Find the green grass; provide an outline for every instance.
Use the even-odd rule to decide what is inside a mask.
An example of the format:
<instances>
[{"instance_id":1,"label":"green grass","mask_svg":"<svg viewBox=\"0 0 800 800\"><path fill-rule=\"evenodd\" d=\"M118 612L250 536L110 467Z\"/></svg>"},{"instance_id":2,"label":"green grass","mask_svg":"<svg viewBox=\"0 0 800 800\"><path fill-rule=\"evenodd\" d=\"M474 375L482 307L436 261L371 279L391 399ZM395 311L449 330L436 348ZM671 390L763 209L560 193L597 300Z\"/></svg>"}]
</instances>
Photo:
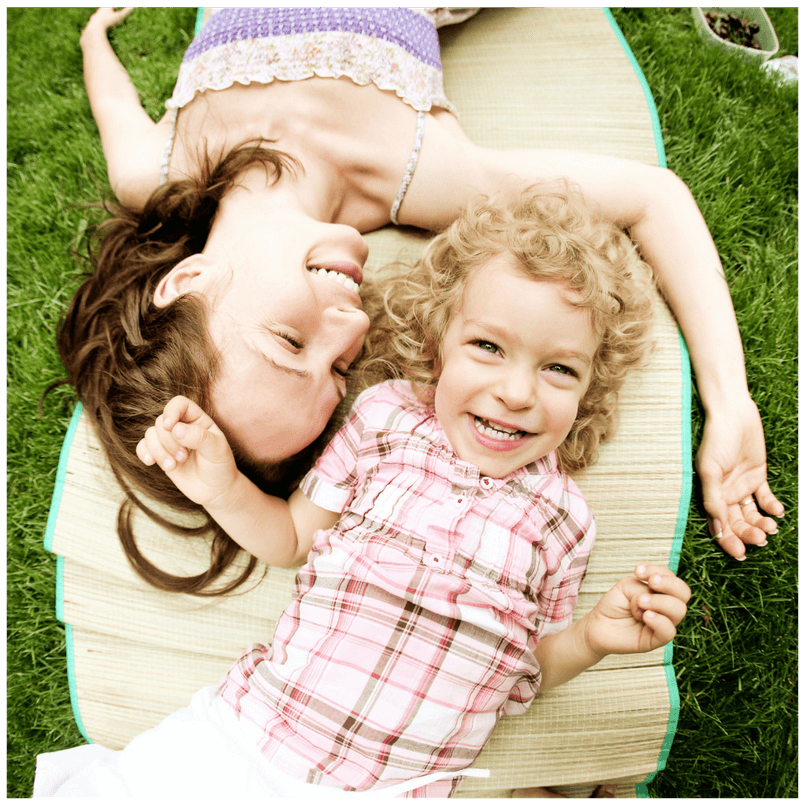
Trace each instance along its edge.
<instances>
[{"instance_id":1,"label":"green grass","mask_svg":"<svg viewBox=\"0 0 800 800\"><path fill-rule=\"evenodd\" d=\"M695 593L674 649L682 705L679 726L666 769L651 784L652 797L797 797L796 704L797 248L797 91L778 87L756 67L703 47L694 32L688 8L613 10L649 82L661 120L668 165L690 184L721 252L741 326L751 388L761 410L767 439L771 485L789 509L778 534L741 564L727 558L710 543L698 500L692 504L680 571ZM55 619L55 559L41 547L60 449L74 403L69 388L58 389L48 398L41 418L35 408L43 387L63 376L52 336L81 268L69 253L93 213L82 206L108 191L101 149L83 87L79 35L90 9L8 9L8 266L7 680L8 796L30 796L36 754L83 743L72 716L68 693L63 627ZM159 117L193 30L194 9L138 9L112 37L153 118ZM797 53L797 8L768 9L785 53ZM697 438L702 415L695 406L692 425Z\"/></svg>"}]
</instances>

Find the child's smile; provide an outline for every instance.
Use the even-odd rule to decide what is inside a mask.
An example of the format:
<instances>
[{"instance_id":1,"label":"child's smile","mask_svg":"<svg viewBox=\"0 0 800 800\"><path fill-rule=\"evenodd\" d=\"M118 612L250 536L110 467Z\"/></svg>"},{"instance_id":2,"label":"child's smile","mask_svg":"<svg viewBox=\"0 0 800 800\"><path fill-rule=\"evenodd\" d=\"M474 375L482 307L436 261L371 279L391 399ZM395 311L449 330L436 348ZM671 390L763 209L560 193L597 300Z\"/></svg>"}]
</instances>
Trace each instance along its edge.
<instances>
[{"instance_id":1,"label":"child's smile","mask_svg":"<svg viewBox=\"0 0 800 800\"><path fill-rule=\"evenodd\" d=\"M526 276L516 261L506 254L493 257L468 280L461 306L453 314L442 347L442 371L435 394L435 410L449 442L461 459L473 464L489 477L503 477L555 450L568 435L577 416L578 405L590 381L597 337L591 326L590 311L569 304L567 287L562 283L539 281Z\"/></svg>"},{"instance_id":2,"label":"child's smile","mask_svg":"<svg viewBox=\"0 0 800 800\"><path fill-rule=\"evenodd\" d=\"M497 422L471 415L476 429L475 433L476 437L485 439L483 444L491 449L502 451L508 451L522 445L524 437L533 435L514 427L505 426Z\"/></svg>"}]
</instances>

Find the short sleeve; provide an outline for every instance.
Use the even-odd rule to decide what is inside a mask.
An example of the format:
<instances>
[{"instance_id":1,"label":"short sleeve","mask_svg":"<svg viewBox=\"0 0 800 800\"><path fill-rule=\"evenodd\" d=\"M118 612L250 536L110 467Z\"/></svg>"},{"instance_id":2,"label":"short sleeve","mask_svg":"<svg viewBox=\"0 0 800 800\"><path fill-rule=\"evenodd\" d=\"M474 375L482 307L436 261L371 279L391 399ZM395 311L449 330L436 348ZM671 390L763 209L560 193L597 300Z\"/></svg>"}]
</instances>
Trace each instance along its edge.
<instances>
[{"instance_id":1,"label":"short sleeve","mask_svg":"<svg viewBox=\"0 0 800 800\"><path fill-rule=\"evenodd\" d=\"M368 389L357 397L343 426L334 436L314 466L300 483L299 488L315 505L340 514L352 499L358 480L358 463L371 406L370 399L374 393L372 389Z\"/></svg>"},{"instance_id":2,"label":"short sleeve","mask_svg":"<svg viewBox=\"0 0 800 800\"><path fill-rule=\"evenodd\" d=\"M561 568L545 581L538 595L538 607L535 634L537 640L567 628L571 623L573 613L577 604L578 594L586 573L590 555L596 536L596 527L594 518L585 500L572 481L568 492L570 497L569 510L559 522L559 538L571 542L562 557Z\"/></svg>"}]
</instances>

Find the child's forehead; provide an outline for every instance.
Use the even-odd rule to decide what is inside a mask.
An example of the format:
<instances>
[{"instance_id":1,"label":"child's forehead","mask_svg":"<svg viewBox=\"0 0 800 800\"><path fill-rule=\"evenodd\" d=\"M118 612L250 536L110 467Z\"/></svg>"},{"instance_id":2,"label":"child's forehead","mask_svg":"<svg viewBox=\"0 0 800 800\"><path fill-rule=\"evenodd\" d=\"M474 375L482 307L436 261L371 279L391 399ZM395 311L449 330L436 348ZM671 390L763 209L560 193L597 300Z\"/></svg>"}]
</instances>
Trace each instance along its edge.
<instances>
[{"instance_id":1,"label":"child's forehead","mask_svg":"<svg viewBox=\"0 0 800 800\"><path fill-rule=\"evenodd\" d=\"M559 294L564 301L572 305L583 305L583 295L569 284L569 276L545 275L536 273L512 253L505 251L491 256L467 275L462 296L462 302L468 298L471 302L481 303L486 296L487 289L499 286L512 287L519 282L525 288L531 285L546 287L559 286Z\"/></svg>"}]
</instances>

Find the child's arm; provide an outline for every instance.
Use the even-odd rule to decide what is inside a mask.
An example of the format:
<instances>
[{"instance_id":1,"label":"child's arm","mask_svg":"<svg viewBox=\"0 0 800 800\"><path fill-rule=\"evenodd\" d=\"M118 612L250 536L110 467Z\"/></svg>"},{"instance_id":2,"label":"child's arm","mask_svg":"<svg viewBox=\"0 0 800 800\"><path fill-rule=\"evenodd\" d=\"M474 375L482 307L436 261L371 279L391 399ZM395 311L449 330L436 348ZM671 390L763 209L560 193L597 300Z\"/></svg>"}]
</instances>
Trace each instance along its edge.
<instances>
[{"instance_id":1,"label":"child's arm","mask_svg":"<svg viewBox=\"0 0 800 800\"><path fill-rule=\"evenodd\" d=\"M627 577L618 582L587 615L564 630L541 639L534 652L542 673L541 692L572 679L589 667L599 662L605 655L644 652L663 646L674 638L677 626L686 614L686 606L691 594L688 586L668 569L651 564L637 566L634 576Z\"/></svg>"},{"instance_id":2,"label":"child's arm","mask_svg":"<svg viewBox=\"0 0 800 800\"><path fill-rule=\"evenodd\" d=\"M159 464L179 489L190 499L203 506L221 527L243 548L261 560L275 566L293 566L304 561L310 550L314 533L321 528L331 527L341 515L315 506L298 489L287 501L265 494L237 469L232 452L223 433L196 404L181 396L171 399L164 411L137 446L137 455L146 465Z\"/></svg>"},{"instance_id":3,"label":"child's arm","mask_svg":"<svg viewBox=\"0 0 800 800\"><path fill-rule=\"evenodd\" d=\"M116 56L107 38L107 30L123 21L134 9L99 8L92 16L79 38L83 54L84 80L93 115L98 127L111 186L120 202L131 207L139 208L158 184L158 165L162 148L160 138L166 142L167 132L161 138L155 130L157 126L142 107L138 93L127 72Z\"/></svg>"}]
</instances>

